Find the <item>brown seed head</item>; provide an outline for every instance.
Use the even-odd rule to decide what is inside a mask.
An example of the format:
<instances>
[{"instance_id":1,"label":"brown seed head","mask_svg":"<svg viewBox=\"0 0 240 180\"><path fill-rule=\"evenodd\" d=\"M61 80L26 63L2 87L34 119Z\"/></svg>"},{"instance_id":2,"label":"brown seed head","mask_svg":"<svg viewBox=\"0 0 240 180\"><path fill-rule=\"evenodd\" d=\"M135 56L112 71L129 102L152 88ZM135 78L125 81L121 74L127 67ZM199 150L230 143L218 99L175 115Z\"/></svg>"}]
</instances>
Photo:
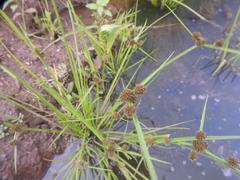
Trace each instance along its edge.
<instances>
[{"instance_id":1,"label":"brown seed head","mask_svg":"<svg viewBox=\"0 0 240 180\"><path fill-rule=\"evenodd\" d=\"M195 161L198 159L198 155L196 151L191 151L189 154L188 158L190 159L188 160Z\"/></svg>"},{"instance_id":2,"label":"brown seed head","mask_svg":"<svg viewBox=\"0 0 240 180\"><path fill-rule=\"evenodd\" d=\"M139 85L136 85L134 89L134 93L137 95L141 95L144 94L144 93L146 89L146 87L142 85L138 84Z\"/></svg>"},{"instance_id":3,"label":"brown seed head","mask_svg":"<svg viewBox=\"0 0 240 180\"><path fill-rule=\"evenodd\" d=\"M166 137L165 135L163 140L165 145L169 145L171 142L170 135L166 135Z\"/></svg>"},{"instance_id":4,"label":"brown seed head","mask_svg":"<svg viewBox=\"0 0 240 180\"><path fill-rule=\"evenodd\" d=\"M200 38L202 35L200 32L193 32L192 37L194 38L192 39L196 39L195 40Z\"/></svg>"},{"instance_id":5,"label":"brown seed head","mask_svg":"<svg viewBox=\"0 0 240 180\"><path fill-rule=\"evenodd\" d=\"M120 99L119 97L120 101L127 103L128 102L135 103L137 101L137 97L134 92L133 90L129 89L125 89L125 91L124 89L120 95Z\"/></svg>"},{"instance_id":6,"label":"brown seed head","mask_svg":"<svg viewBox=\"0 0 240 180\"><path fill-rule=\"evenodd\" d=\"M144 43L144 41L135 39L133 39L128 42L131 46L136 45L138 47L142 46Z\"/></svg>"},{"instance_id":7,"label":"brown seed head","mask_svg":"<svg viewBox=\"0 0 240 180\"><path fill-rule=\"evenodd\" d=\"M207 40L207 38L203 37L201 33L199 32L194 32L192 35L193 39L194 39L197 46L201 46L205 44Z\"/></svg>"},{"instance_id":8,"label":"brown seed head","mask_svg":"<svg viewBox=\"0 0 240 180\"><path fill-rule=\"evenodd\" d=\"M112 118L116 121L120 120L121 118L121 114L118 112L114 112L112 116Z\"/></svg>"},{"instance_id":9,"label":"brown seed head","mask_svg":"<svg viewBox=\"0 0 240 180\"><path fill-rule=\"evenodd\" d=\"M94 74L92 78L95 83L96 84L100 84L102 81L100 77L98 75Z\"/></svg>"},{"instance_id":10,"label":"brown seed head","mask_svg":"<svg viewBox=\"0 0 240 180\"><path fill-rule=\"evenodd\" d=\"M152 135L151 134L147 134L149 135L146 137L146 144L150 146L153 146L154 144L154 139Z\"/></svg>"},{"instance_id":11,"label":"brown seed head","mask_svg":"<svg viewBox=\"0 0 240 180\"><path fill-rule=\"evenodd\" d=\"M193 147L195 151L200 152L205 152L203 151L207 150L208 146L207 142L200 140L194 140L193 143Z\"/></svg>"},{"instance_id":12,"label":"brown seed head","mask_svg":"<svg viewBox=\"0 0 240 180\"><path fill-rule=\"evenodd\" d=\"M131 118L134 114L135 112L136 114L136 107L133 105L129 106L128 106L124 108L124 113L127 118Z\"/></svg>"},{"instance_id":13,"label":"brown seed head","mask_svg":"<svg viewBox=\"0 0 240 180\"><path fill-rule=\"evenodd\" d=\"M204 140L206 137L206 135L204 131L198 131L196 134L196 139L199 140Z\"/></svg>"},{"instance_id":14,"label":"brown seed head","mask_svg":"<svg viewBox=\"0 0 240 180\"><path fill-rule=\"evenodd\" d=\"M220 39L215 41L215 45L219 47L223 47L224 45L224 39Z\"/></svg>"},{"instance_id":15,"label":"brown seed head","mask_svg":"<svg viewBox=\"0 0 240 180\"><path fill-rule=\"evenodd\" d=\"M114 157L117 151L117 149L116 145L113 141L109 141L109 143L107 145L107 153L108 157Z\"/></svg>"},{"instance_id":16,"label":"brown seed head","mask_svg":"<svg viewBox=\"0 0 240 180\"><path fill-rule=\"evenodd\" d=\"M234 169L238 169L239 168L239 164L240 162L238 158L234 156L230 156L227 160L229 166Z\"/></svg>"}]
</instances>

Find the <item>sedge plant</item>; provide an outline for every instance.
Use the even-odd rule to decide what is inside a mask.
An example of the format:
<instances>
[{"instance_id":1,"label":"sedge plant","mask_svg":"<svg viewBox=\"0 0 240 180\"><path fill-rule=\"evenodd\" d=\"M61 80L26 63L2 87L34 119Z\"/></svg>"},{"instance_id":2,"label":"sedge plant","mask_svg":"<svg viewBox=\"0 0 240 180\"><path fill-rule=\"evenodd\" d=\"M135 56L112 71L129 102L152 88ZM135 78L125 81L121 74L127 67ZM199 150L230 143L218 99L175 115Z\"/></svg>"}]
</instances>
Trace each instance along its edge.
<instances>
[{"instance_id":1,"label":"sedge plant","mask_svg":"<svg viewBox=\"0 0 240 180\"><path fill-rule=\"evenodd\" d=\"M170 163L151 156L149 149L154 144L160 145L169 144L192 148L191 141L195 140L195 136L187 137L174 137L170 139L168 134L162 134L159 130L184 129L181 123L158 128L145 128L138 117L137 108L137 102L144 91L165 68L197 48L196 44L176 55L172 53L163 63L136 85L130 86L133 77L128 84L122 84L124 76L129 69L132 56L141 49L141 42L144 38L144 33L149 27L136 25L137 8L126 13L121 14L112 19L106 18L107 14L103 15L101 20L97 19L92 25L85 25L76 13L70 0L66 4L71 22L72 32L66 32L59 13L55 0L51 0L56 19L56 23L61 35L46 47L39 50L21 26L17 26L4 12L0 11L0 17L35 55L46 69L51 80L50 82L39 76L19 58L1 41L0 42L13 61L15 62L30 75L42 90L35 87L16 73L12 69L1 64L0 68L18 81L31 93L31 97L40 103L41 107L23 102L17 98L0 94L0 98L6 100L27 111L41 118L56 128L54 129L46 129L30 128L23 125L21 131L41 131L56 134L56 139L63 135L69 135L80 140L80 145L75 154L69 159L62 179L82 179L87 178L90 169L96 178L109 179L119 179L118 172L127 179L147 179L158 180L157 174L152 161L169 165ZM69 70L66 74L71 77L69 81L63 81L54 70L47 63L44 53L46 49L55 43L63 43L68 59ZM240 136L208 136L204 141L213 140L240 139ZM200 153L226 165L226 161L207 150ZM131 67L138 71L146 58L137 60ZM200 127L202 131L206 112L207 103L206 101ZM1 121L1 123L15 130L15 125L8 122ZM147 169L147 175L139 170L141 163ZM129 162L135 160L139 163L135 166ZM72 37L73 42L69 42L68 37ZM98 11L99 7L94 9L91 4L90 8ZM17 144L14 151L17 157ZM17 173L17 165L15 160L15 168ZM16 132L13 139L17 139ZM124 129L119 128L122 124Z\"/></svg>"}]
</instances>

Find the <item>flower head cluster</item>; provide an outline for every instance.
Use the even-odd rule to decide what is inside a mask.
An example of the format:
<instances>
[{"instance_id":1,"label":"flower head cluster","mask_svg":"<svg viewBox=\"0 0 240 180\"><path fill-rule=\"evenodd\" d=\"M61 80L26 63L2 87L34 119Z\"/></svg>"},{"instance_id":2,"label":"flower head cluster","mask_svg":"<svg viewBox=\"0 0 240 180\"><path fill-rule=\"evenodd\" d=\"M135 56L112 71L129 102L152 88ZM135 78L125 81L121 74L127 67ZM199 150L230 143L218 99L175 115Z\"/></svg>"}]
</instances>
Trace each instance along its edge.
<instances>
[{"instance_id":1,"label":"flower head cluster","mask_svg":"<svg viewBox=\"0 0 240 180\"><path fill-rule=\"evenodd\" d=\"M125 106L123 110L124 114L127 118L131 118L136 112L137 110L136 105L135 105L140 95L143 95L146 89L146 87L142 85L138 84L132 89L127 88L122 91L119 98L120 101L125 103L126 106Z\"/></svg>"},{"instance_id":2,"label":"flower head cluster","mask_svg":"<svg viewBox=\"0 0 240 180\"><path fill-rule=\"evenodd\" d=\"M196 139L192 141L193 150L189 153L189 159L193 161L197 160L198 156L198 153L201 153L208 149L208 145L206 141L205 142L206 137L206 133L203 131L198 131L196 134Z\"/></svg>"},{"instance_id":3,"label":"flower head cluster","mask_svg":"<svg viewBox=\"0 0 240 180\"><path fill-rule=\"evenodd\" d=\"M240 161L237 157L233 156L229 156L227 160L229 166L234 169L239 169L240 165L239 167L240 164Z\"/></svg>"}]
</instances>

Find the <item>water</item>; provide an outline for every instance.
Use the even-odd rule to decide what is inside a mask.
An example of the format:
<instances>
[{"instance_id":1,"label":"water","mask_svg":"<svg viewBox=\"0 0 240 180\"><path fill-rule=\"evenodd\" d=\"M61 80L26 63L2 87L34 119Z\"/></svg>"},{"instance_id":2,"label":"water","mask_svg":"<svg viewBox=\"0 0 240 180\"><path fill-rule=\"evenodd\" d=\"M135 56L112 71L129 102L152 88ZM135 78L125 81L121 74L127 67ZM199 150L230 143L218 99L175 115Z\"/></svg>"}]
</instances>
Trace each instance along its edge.
<instances>
[{"instance_id":1,"label":"water","mask_svg":"<svg viewBox=\"0 0 240 180\"><path fill-rule=\"evenodd\" d=\"M78 140L74 140L66 149L64 153L61 155L56 155L47 173L42 180L49 180L58 177L59 180L62 179L62 178L69 169L70 168L68 163L71 158L71 157L79 147L80 142Z\"/></svg>"},{"instance_id":2,"label":"water","mask_svg":"<svg viewBox=\"0 0 240 180\"><path fill-rule=\"evenodd\" d=\"M183 136L194 135L199 128L202 111L206 96L210 96L207 110L207 116L204 129L208 135L239 135L240 129L240 121L238 120L240 113L240 103L239 90L240 86L238 77L232 81L232 75L224 81L222 79L223 75L218 78L210 78L213 67L201 69L213 59L216 54L211 50L207 50L202 48L194 51L188 54L162 72L156 80L149 87L146 94L142 99L139 111L145 125L160 127L190 120L194 120L184 126L191 128L188 130L184 130L170 134L173 136ZM229 169L220 167L210 160L204 157L200 157L197 162L192 162L187 159L189 150L175 147L169 150L161 148L153 152L154 156L172 163L172 166L156 165L159 179L170 180L181 180L192 179L196 180L213 179L230 180L239 179ZM160 27L151 30L147 37L145 48L151 50L156 49L155 57L160 63L174 51L177 54L187 48L194 44L192 38L173 16L169 16L163 23L156 24ZM230 1L202 1L202 4L208 2L208 8L216 12L211 12L212 20L221 26L218 27L214 26L199 19L179 9L180 17L184 17L182 20L192 32L199 31L208 38L208 42L213 42L217 39L224 37L225 29L229 27L240 4L240 0ZM240 145L240 141L218 141L209 143L209 149L222 157L227 158L229 154L239 155ZM147 74L157 67L156 63L148 62L144 64L138 79L142 79ZM162 13L157 9L150 9L146 7L145 12L150 19L158 17ZM233 15L231 18L225 12L226 5L231 8ZM199 9L205 12L209 11L204 9L195 4L192 8ZM239 38L239 34L237 34L235 38Z\"/></svg>"},{"instance_id":3,"label":"water","mask_svg":"<svg viewBox=\"0 0 240 180\"><path fill-rule=\"evenodd\" d=\"M207 110L207 115L204 129L207 135L239 135L240 129L240 122L238 119L240 116L240 99L239 92L240 86L238 77L232 81L232 77L227 78L224 82L221 78L210 78L213 67L201 69L207 64L217 55L214 51L200 48L185 56L164 70L154 82L148 87L146 95L142 99L139 108L139 114L144 124L148 126L153 126L160 127L185 121L194 120L184 125L190 129L175 132L171 132L171 136L193 136L199 127L202 111L206 96L210 96ZM213 161L201 156L195 163L188 160L188 156L189 150L178 147L172 147L167 150L160 147L151 153L156 157L172 163L171 166L156 164L156 169L160 180L186 180L190 179L197 180L214 179L223 180L227 179L235 180L240 179L229 169L218 165ZM193 45L194 43L191 37L173 16L169 16L158 24L148 33L144 49L151 50L156 49L154 56L159 62L155 63L147 61L142 68L137 80L140 80L154 69L173 52L176 54ZM192 32L199 31L208 38L208 42L213 42L217 39L224 37L226 29L230 27L232 21L234 16L230 17L230 12L226 11L226 5L231 9L233 16L240 5L240 0L204 1L193 1L193 7L216 22L220 26L214 26L197 18L190 13L180 8L177 12L187 26ZM239 155L240 147L240 141L219 141L209 142L209 149L225 159L232 154ZM159 9L146 6L142 11L142 17L148 17L150 21L162 16L163 12ZM51 170L60 168L54 162L47 175L44 179L51 179ZM74 150L71 145L63 156L72 154ZM57 156L58 159L63 157ZM238 38L238 33L235 37Z\"/></svg>"}]
</instances>

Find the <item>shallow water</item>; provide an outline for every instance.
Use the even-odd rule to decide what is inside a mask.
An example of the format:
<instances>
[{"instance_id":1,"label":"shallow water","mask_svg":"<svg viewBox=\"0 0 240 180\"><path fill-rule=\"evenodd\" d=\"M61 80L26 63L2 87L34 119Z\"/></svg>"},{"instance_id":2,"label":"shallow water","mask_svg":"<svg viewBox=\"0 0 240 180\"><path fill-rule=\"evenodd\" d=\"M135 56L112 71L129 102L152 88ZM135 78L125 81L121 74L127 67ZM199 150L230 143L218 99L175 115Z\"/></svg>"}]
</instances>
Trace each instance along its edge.
<instances>
[{"instance_id":1,"label":"shallow water","mask_svg":"<svg viewBox=\"0 0 240 180\"><path fill-rule=\"evenodd\" d=\"M202 111L206 96L210 96L207 110L207 116L204 129L208 135L239 135L240 133L240 102L239 90L240 86L238 77L232 81L232 76L223 81L222 75L218 78L210 78L213 67L201 69L207 64L217 55L214 51L200 48L188 54L164 70L154 82L148 87L147 92L140 102L139 113L143 123L148 126L153 126L160 127L185 121L194 120L182 126L190 128L176 132L172 132L171 136L193 136L199 127ZM188 149L172 147L167 149L161 148L153 151L154 157L171 162L173 166L156 165L158 176L160 180L183 180L192 179L196 180L215 179L222 180L229 179L234 180L240 179L232 173L230 169L222 168L209 159L201 156L196 162L192 162L187 159L189 151ZM194 43L191 37L173 16L169 16L158 24L148 33L144 47L149 51L156 49L154 56L159 62L155 63L148 61L145 63L140 72L138 78L140 80L155 68L174 51L175 55L193 45ZM186 25L192 32L199 31L208 38L208 42L213 42L217 39L225 37L225 29L229 28L234 17L228 17L226 10L226 5L231 8L233 15L235 14L237 9L240 5L240 0L211 1L203 0L200 5L199 1L192 3L193 7L206 15L219 25L218 27L212 25L197 18L190 13L180 8L178 13ZM240 155L240 141L216 141L209 143L209 149L221 156L225 158L230 154ZM158 8L153 8L146 6L142 11L141 17L148 17L150 21L159 17L164 13ZM44 179L51 179L52 175L60 168L58 163L53 163L48 173ZM70 146L63 155L55 158L60 159L69 155L74 152L74 146ZM239 34L236 33L236 38L240 38Z\"/></svg>"},{"instance_id":2,"label":"shallow water","mask_svg":"<svg viewBox=\"0 0 240 180\"><path fill-rule=\"evenodd\" d=\"M207 116L204 129L208 135L239 135L240 129L240 124L239 117L240 113L239 78L237 77L232 81L232 75L223 81L224 73L218 78L210 78L213 67L201 69L207 64L217 55L213 50L197 49L182 58L162 72L156 80L149 86L147 94L142 99L139 112L144 122L147 126L153 126L160 127L185 121L194 120L183 126L190 128L172 134L173 137L177 135L194 135L199 127L202 111L207 94L209 98L207 112ZM192 162L187 159L189 150L180 148L172 148L169 150L158 148L158 150L153 152L154 156L170 162L174 165L170 167L162 165L157 165L158 176L165 180L178 180L192 179L196 180L211 179L230 179L232 180L240 178L233 175L231 170L217 166L214 162L201 156L197 162ZM159 28L153 29L147 36L145 48L151 50L156 49L155 57L160 63L174 51L177 54L183 50L193 45L193 41L185 29L179 24L175 18L171 16L164 21L158 24ZM184 17L182 20L192 32L199 31L208 38L209 43L213 42L217 39L224 37L224 30L229 27L240 4L240 0L233 0L231 1L208 1L208 8L216 11L211 14L213 21L220 25L219 27L214 26L200 20L188 13L184 15L184 11L179 10L180 17ZM239 155L240 145L240 141L220 141L209 143L209 149L221 156L225 158L230 154ZM156 64L147 61L144 65L138 78L141 79L155 68ZM159 10L150 9L147 7L143 13L145 13L152 18L160 16ZM231 8L233 14L232 18L226 17L225 7L226 5ZM202 9L193 3L193 8L200 9L205 12L210 11ZM236 33L236 38L240 38L239 33ZM206 0L200 3L205 4Z\"/></svg>"}]
</instances>

